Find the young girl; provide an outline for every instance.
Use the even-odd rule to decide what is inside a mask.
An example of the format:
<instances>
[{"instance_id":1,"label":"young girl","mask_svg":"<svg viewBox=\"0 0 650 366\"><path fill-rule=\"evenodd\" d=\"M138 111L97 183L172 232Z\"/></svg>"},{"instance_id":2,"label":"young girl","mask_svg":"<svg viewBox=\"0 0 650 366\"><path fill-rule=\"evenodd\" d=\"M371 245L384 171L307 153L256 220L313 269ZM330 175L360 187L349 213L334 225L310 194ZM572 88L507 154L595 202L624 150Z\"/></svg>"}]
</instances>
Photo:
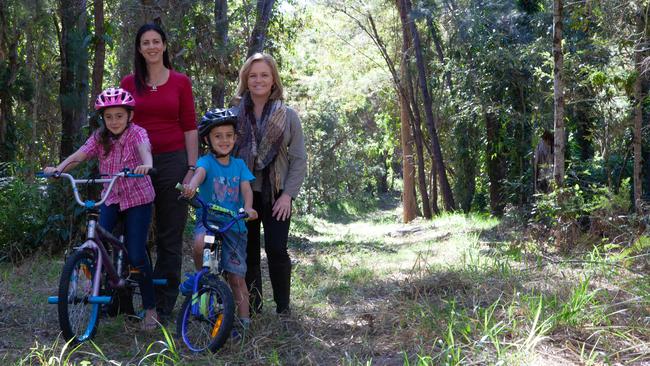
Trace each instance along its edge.
<instances>
[{"instance_id":1,"label":"young girl","mask_svg":"<svg viewBox=\"0 0 650 366\"><path fill-rule=\"evenodd\" d=\"M94 158L99 159L99 170L101 174L116 174L129 167L136 174L147 174L152 167L152 158L148 136L145 130L131 122L135 101L130 93L120 88L108 88L97 97L94 108L102 115L103 125L91 135L82 147L55 167L45 167L44 173L66 172L87 159ZM129 262L143 274L138 281L140 286L145 314L142 326L144 330L155 329L158 319L155 304L151 265L146 254L146 241L152 214L152 205L155 195L150 178L146 176L141 178L118 179L105 202L100 208L100 225L108 231L112 231L120 214L125 216L126 244ZM109 185L105 183L104 190Z\"/></svg>"}]
</instances>

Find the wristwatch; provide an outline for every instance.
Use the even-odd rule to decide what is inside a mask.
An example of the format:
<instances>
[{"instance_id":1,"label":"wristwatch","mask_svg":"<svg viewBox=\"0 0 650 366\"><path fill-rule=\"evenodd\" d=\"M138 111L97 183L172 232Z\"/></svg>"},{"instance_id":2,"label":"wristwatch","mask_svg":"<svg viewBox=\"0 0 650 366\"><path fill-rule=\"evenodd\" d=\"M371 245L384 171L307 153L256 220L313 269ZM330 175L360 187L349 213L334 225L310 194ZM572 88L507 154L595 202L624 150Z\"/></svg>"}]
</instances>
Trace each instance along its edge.
<instances>
[{"instance_id":1,"label":"wristwatch","mask_svg":"<svg viewBox=\"0 0 650 366\"><path fill-rule=\"evenodd\" d=\"M196 166L192 165L189 165L188 168L188 170L190 170L194 172L195 170L196 172Z\"/></svg>"}]
</instances>

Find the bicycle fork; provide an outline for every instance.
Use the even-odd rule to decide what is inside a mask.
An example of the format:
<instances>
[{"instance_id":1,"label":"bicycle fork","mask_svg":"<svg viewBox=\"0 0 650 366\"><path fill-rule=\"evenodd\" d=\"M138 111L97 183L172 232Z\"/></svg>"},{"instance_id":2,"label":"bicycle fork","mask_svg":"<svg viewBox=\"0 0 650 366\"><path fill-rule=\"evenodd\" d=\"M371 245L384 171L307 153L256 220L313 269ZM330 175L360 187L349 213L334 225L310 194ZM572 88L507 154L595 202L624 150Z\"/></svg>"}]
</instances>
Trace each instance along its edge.
<instances>
[{"instance_id":1,"label":"bicycle fork","mask_svg":"<svg viewBox=\"0 0 650 366\"><path fill-rule=\"evenodd\" d=\"M89 249L95 252L96 258L92 288L92 295L85 299L81 300L91 304L106 304L110 303L112 296L99 296L100 283L103 264L103 258L105 258L104 254L101 254L103 248L99 246L92 240L88 240L76 250L82 250ZM48 299L48 304L56 304L60 301L58 296L50 296ZM72 288L76 293L76 280ZM110 266L106 266L108 271ZM79 276L78 272L75 276ZM119 280L123 282L125 280Z\"/></svg>"}]
</instances>

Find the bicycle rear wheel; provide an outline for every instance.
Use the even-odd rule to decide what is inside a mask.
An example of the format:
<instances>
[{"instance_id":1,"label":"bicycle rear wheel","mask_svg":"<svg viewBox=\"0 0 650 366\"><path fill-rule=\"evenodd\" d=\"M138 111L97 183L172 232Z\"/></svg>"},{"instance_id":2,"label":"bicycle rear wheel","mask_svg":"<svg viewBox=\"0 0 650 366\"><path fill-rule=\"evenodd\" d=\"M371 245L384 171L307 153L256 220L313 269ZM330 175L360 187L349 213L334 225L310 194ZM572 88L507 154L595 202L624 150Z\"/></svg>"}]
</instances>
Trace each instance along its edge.
<instances>
[{"instance_id":1,"label":"bicycle rear wheel","mask_svg":"<svg viewBox=\"0 0 650 366\"><path fill-rule=\"evenodd\" d=\"M197 293L186 297L178 316L177 323L177 332L191 351L200 352L208 349L214 353L221 348L228 338L233 326L235 306L231 290L224 282L213 276L206 276L201 282L201 287ZM192 304L193 300L198 305L194 310Z\"/></svg>"},{"instance_id":2,"label":"bicycle rear wheel","mask_svg":"<svg viewBox=\"0 0 650 366\"><path fill-rule=\"evenodd\" d=\"M75 251L65 262L60 280L58 298L58 311L60 327L66 340L71 340L75 343L83 342L93 337L96 331L99 319L100 303L91 304L87 301L92 294L96 265L95 253L87 250Z\"/></svg>"}]
</instances>

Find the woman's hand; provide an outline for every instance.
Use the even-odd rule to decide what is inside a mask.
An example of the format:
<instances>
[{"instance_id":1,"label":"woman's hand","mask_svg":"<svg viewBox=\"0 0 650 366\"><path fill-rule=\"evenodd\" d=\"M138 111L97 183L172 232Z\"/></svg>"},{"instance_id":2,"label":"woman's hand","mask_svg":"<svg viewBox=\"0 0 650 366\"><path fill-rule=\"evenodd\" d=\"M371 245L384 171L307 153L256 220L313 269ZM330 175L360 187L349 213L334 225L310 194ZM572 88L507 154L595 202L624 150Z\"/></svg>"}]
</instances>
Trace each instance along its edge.
<instances>
[{"instance_id":1,"label":"woman's hand","mask_svg":"<svg viewBox=\"0 0 650 366\"><path fill-rule=\"evenodd\" d=\"M183 192L181 193L182 195L183 196L187 198L191 198L195 195L197 187L195 187L189 184L183 184Z\"/></svg>"},{"instance_id":2,"label":"woman's hand","mask_svg":"<svg viewBox=\"0 0 650 366\"><path fill-rule=\"evenodd\" d=\"M194 174L194 171L192 170L188 170L182 182L183 186L184 186L188 185L192 178Z\"/></svg>"},{"instance_id":3,"label":"woman's hand","mask_svg":"<svg viewBox=\"0 0 650 366\"><path fill-rule=\"evenodd\" d=\"M134 174L139 174L146 175L152 167L151 165L138 165L133 171Z\"/></svg>"},{"instance_id":4,"label":"woman's hand","mask_svg":"<svg viewBox=\"0 0 650 366\"><path fill-rule=\"evenodd\" d=\"M279 221L283 221L287 219L291 216L291 212L292 198L288 194L284 193L274 202L272 211L272 215L275 219Z\"/></svg>"}]
</instances>

